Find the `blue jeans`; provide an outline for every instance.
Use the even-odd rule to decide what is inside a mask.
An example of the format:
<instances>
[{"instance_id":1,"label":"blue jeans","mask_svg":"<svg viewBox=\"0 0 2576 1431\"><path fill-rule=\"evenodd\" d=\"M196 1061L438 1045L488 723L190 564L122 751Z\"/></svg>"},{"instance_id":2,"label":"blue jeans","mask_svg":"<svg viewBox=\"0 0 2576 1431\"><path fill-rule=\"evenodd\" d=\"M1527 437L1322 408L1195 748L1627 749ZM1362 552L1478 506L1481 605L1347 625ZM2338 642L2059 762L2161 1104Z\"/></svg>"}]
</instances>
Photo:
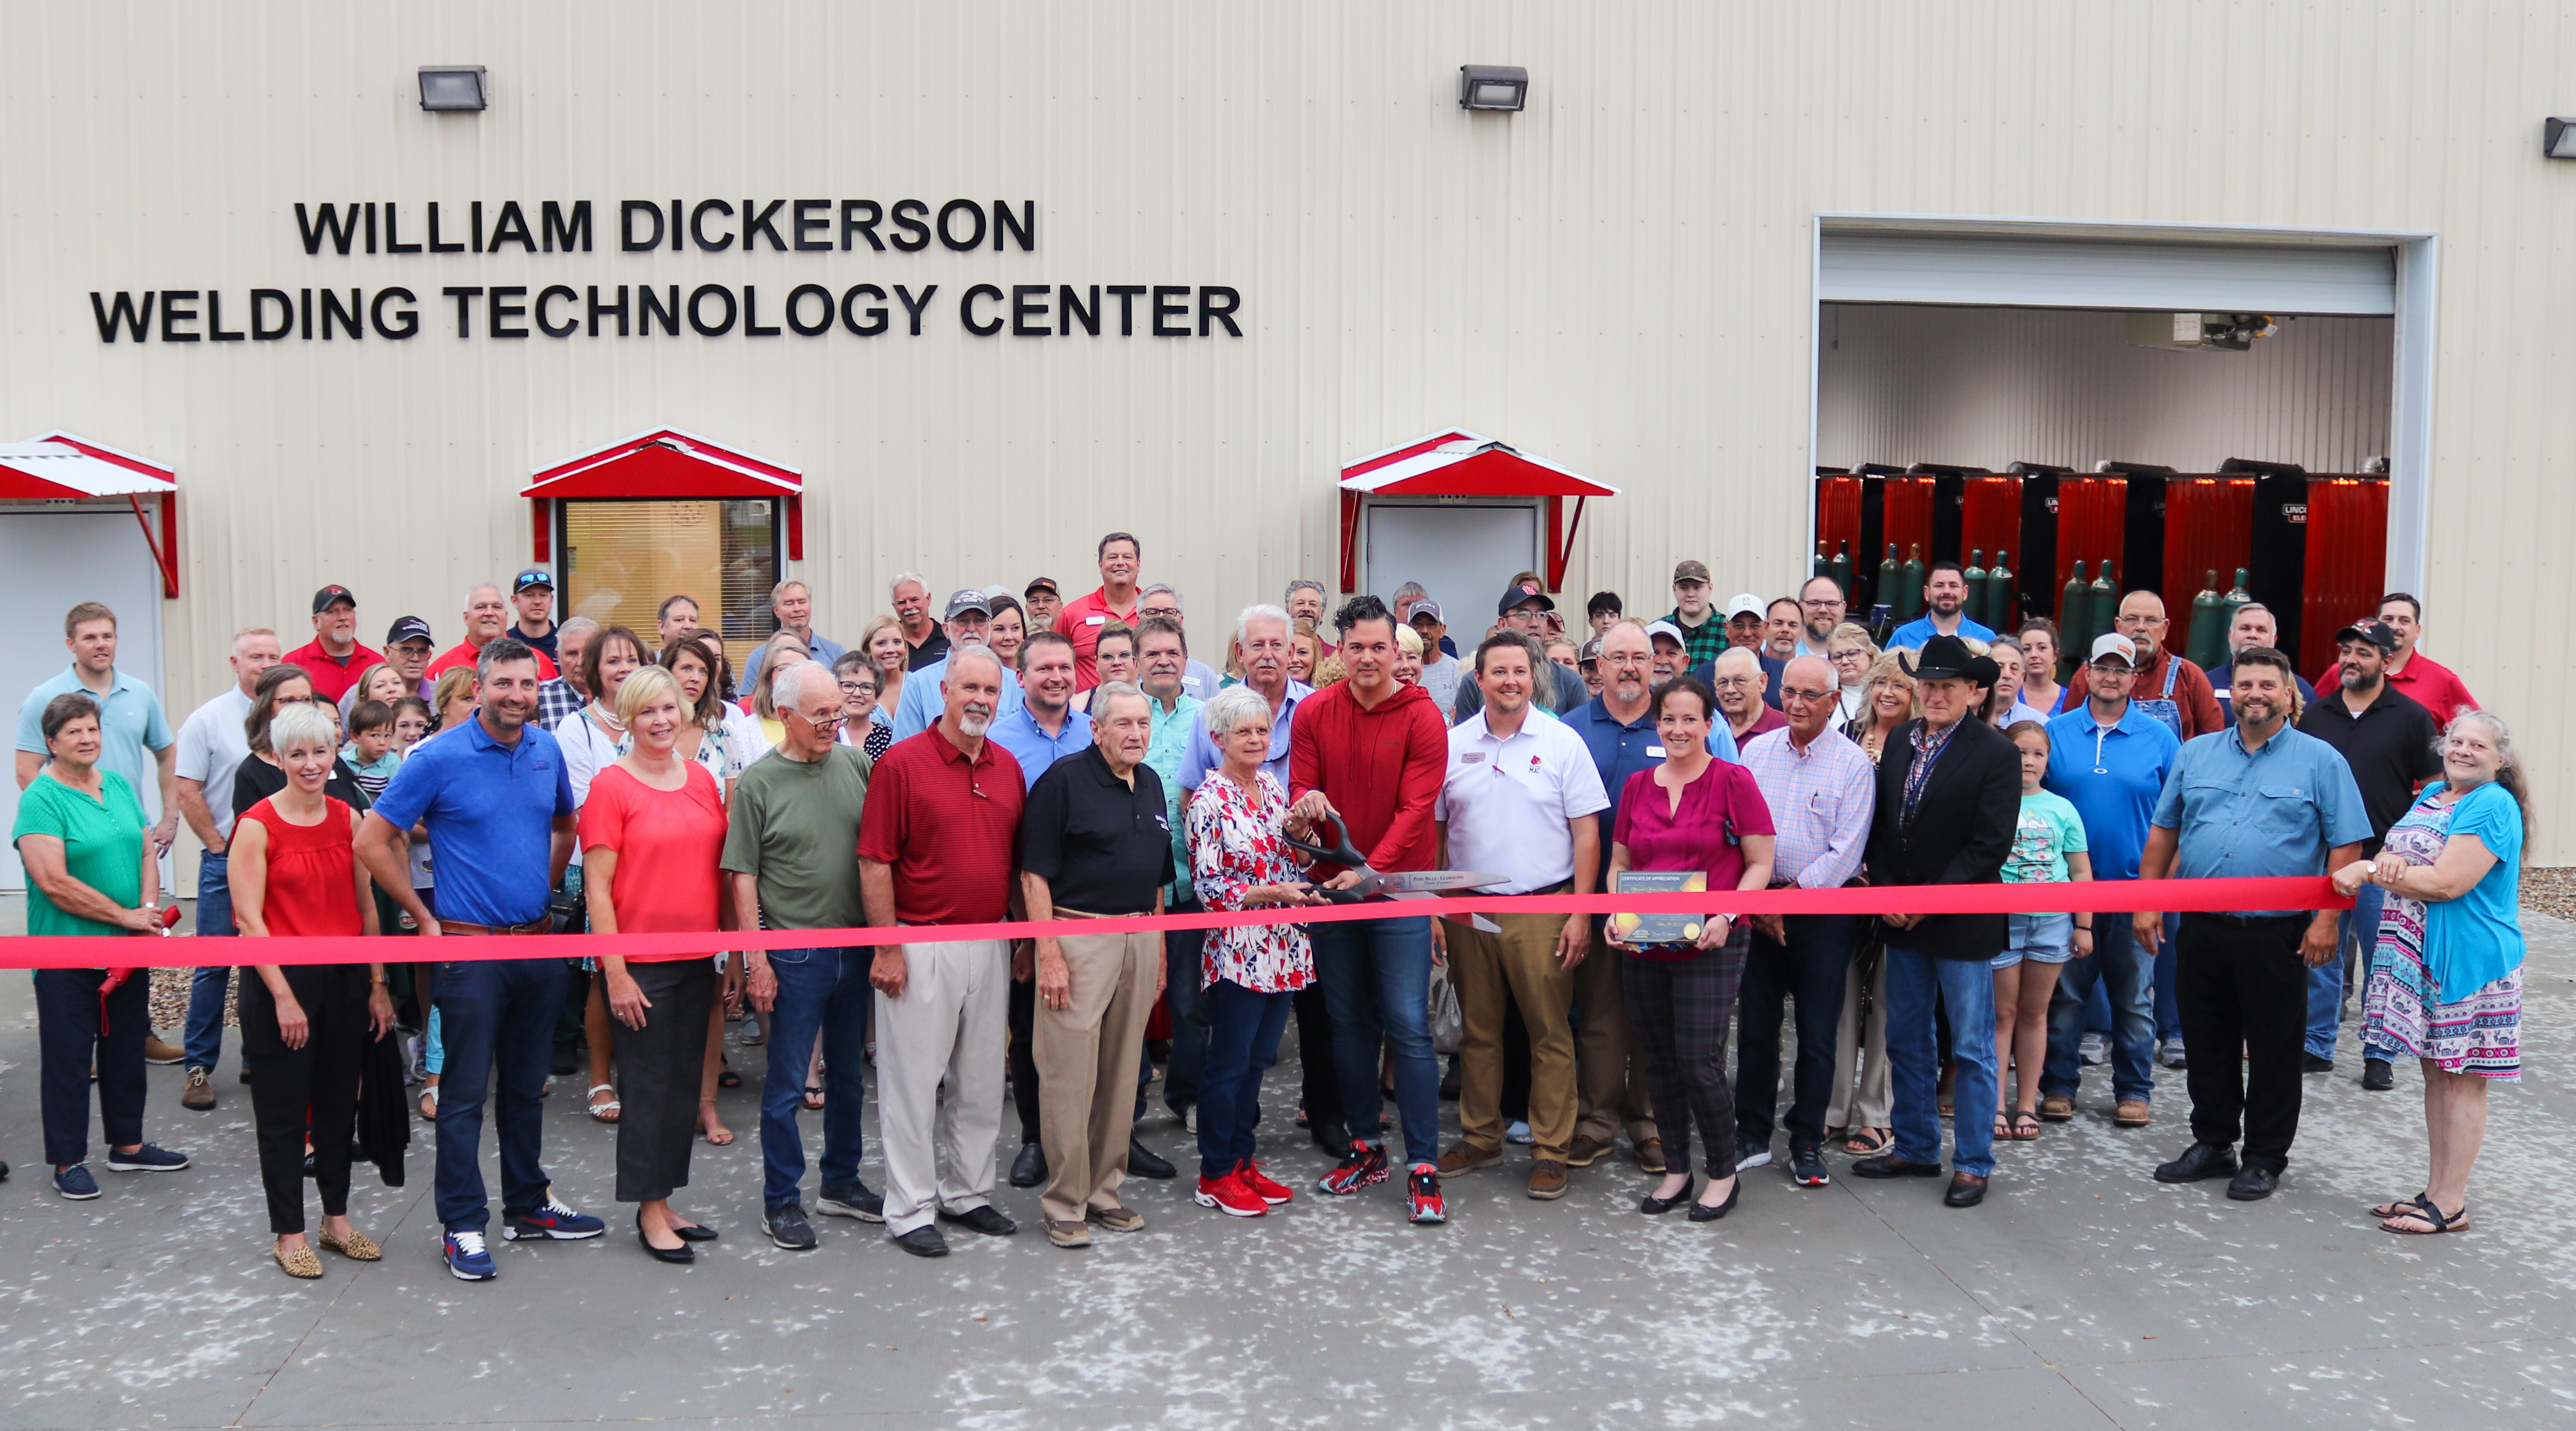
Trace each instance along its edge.
<instances>
[{"instance_id":1,"label":"blue jeans","mask_svg":"<svg viewBox=\"0 0 2576 1431\"><path fill-rule=\"evenodd\" d=\"M825 1064L835 1077L823 1111L824 1149L821 1164L821 1187L833 1190L857 1181L863 1148L864 1040L873 994L868 978L875 952L872 948L834 947L771 950L766 956L778 986L768 1025L767 1069L762 1086L760 1134L764 1166L764 1207L780 1207L797 1202L807 1159L797 1117L814 1043L819 1031Z\"/></svg>"},{"instance_id":2,"label":"blue jeans","mask_svg":"<svg viewBox=\"0 0 2576 1431\"><path fill-rule=\"evenodd\" d=\"M1164 937L1166 956L1165 998L1171 1021L1170 1052L1165 1073L1165 1102L1176 1112L1200 1099L1205 1075L1203 1069L1211 1035L1212 1016L1206 1006L1207 992L1200 987L1205 929L1167 931ZM1169 914L1200 913L1201 907L1193 901L1168 906Z\"/></svg>"},{"instance_id":3,"label":"blue jeans","mask_svg":"<svg viewBox=\"0 0 2576 1431\"><path fill-rule=\"evenodd\" d=\"M197 967L193 972L183 1035L186 1067L214 1069L220 1056L225 1001L232 968L218 965ZM232 937L237 935L228 886L228 857L220 852L201 855L196 916L197 934L201 937Z\"/></svg>"},{"instance_id":4,"label":"blue jeans","mask_svg":"<svg viewBox=\"0 0 2576 1431\"><path fill-rule=\"evenodd\" d=\"M1391 1047L1397 1104L1409 1164L1437 1161L1439 1071L1428 1028L1428 991L1432 965L1428 916L1317 924L1309 932L1333 1030L1333 1053L1347 1131L1353 1139L1371 1143L1383 1142L1383 1107L1379 1079L1381 1046Z\"/></svg>"},{"instance_id":5,"label":"blue jeans","mask_svg":"<svg viewBox=\"0 0 2576 1431\"><path fill-rule=\"evenodd\" d=\"M2095 952L2088 958L2073 959L2062 965L2048 1015L2048 1046L2039 1087L2043 1096L2076 1096L2080 1084L2079 1043L2089 1021L2088 1010L2097 993L2107 998L2114 1012L2111 1069L2115 1097L2120 1100L2152 1100L2152 1058L2155 1048L2154 982L2158 967L2171 961L2141 956L2128 913L2093 914Z\"/></svg>"},{"instance_id":6,"label":"blue jeans","mask_svg":"<svg viewBox=\"0 0 2576 1431\"><path fill-rule=\"evenodd\" d=\"M1935 995L1948 1010L1954 1066L1954 1172L1985 1176L1992 1173L1993 1110L1998 1101L1992 972L1986 959L1937 959L1891 942L1886 946L1888 1013L1885 1032L1892 1079L1895 1156L1908 1162L1937 1165L1942 1159L1937 1093L1940 1068L1934 1020Z\"/></svg>"},{"instance_id":7,"label":"blue jeans","mask_svg":"<svg viewBox=\"0 0 2576 1431\"><path fill-rule=\"evenodd\" d=\"M2340 915L2336 949L2338 956L2324 965L2309 970L2305 1052L2328 1060L2334 1057L2347 981L2356 967L2365 978L2384 909L2385 890L2374 884L2364 884L2356 895L2354 907ZM2358 943L2357 963L2353 950Z\"/></svg>"},{"instance_id":8,"label":"blue jeans","mask_svg":"<svg viewBox=\"0 0 2576 1431\"><path fill-rule=\"evenodd\" d=\"M498 1064L498 1088L493 1092L506 1216L534 1210L546 1200L549 1181L541 1165L543 1106L552 1030L563 992L563 960L539 957L510 960L449 961L438 966L436 997L444 1059L436 1131L435 1201L440 1222L449 1229L481 1231L489 1222L488 1196L479 1157L488 1081Z\"/></svg>"},{"instance_id":9,"label":"blue jeans","mask_svg":"<svg viewBox=\"0 0 2576 1431\"><path fill-rule=\"evenodd\" d=\"M1278 1047L1293 1006L1294 992L1262 993L1222 980L1201 992L1196 1002L1207 1012L1211 1023L1205 1032L1206 1054L1198 1089L1198 1136L1203 1178L1218 1179L1252 1156L1263 1074L1275 1063Z\"/></svg>"}]
</instances>

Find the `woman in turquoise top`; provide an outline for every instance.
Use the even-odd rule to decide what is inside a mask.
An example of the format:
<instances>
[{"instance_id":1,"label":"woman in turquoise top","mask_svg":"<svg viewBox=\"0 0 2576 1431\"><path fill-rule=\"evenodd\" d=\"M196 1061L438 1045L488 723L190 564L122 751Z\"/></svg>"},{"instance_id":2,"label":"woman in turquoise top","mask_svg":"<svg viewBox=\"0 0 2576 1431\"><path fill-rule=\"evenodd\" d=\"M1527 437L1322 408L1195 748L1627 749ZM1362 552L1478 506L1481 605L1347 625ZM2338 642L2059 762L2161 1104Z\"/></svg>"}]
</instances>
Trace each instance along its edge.
<instances>
[{"instance_id":1,"label":"woman in turquoise top","mask_svg":"<svg viewBox=\"0 0 2576 1431\"><path fill-rule=\"evenodd\" d=\"M2374 1056L2419 1058L2424 1076L2432 1170L2422 1195L2374 1207L2384 1230L2402 1234L2434 1234L2467 1229L2466 1185L2487 1125L2487 1082L2518 1079L2524 943L2518 923L2518 873L2528 808L2523 773L2504 722L2488 712L2466 711L2452 721L2441 742L2445 780L2427 790L2392 828L2376 861L2356 861L2334 874L2338 890L2351 894L2366 880L2388 891L2365 1004L2365 1048Z\"/></svg>"}]
</instances>

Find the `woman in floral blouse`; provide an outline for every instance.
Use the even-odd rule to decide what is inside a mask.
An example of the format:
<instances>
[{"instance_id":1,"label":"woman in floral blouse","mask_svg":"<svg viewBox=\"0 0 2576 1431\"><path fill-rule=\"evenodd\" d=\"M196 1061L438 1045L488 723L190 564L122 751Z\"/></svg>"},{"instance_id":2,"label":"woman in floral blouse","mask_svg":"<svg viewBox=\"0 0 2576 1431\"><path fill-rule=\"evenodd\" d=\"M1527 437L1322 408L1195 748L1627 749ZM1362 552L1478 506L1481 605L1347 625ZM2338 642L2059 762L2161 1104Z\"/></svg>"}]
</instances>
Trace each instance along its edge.
<instances>
[{"instance_id":1,"label":"woman in floral blouse","mask_svg":"<svg viewBox=\"0 0 2576 1431\"><path fill-rule=\"evenodd\" d=\"M1210 1027L1197 1104L1202 1169L1195 1200L1233 1216L1254 1217L1290 1200L1291 1190L1264 1175L1252 1156L1261 1078L1274 1062L1295 992L1315 979L1312 949L1302 925L1275 924L1211 930L1204 946L1202 975ZM1221 769L1210 774L1194 793L1186 815L1193 877L1199 900L1210 911L1316 903L1282 834L1308 837L1307 821L1290 817L1288 793L1260 766L1269 753L1272 719L1267 700L1247 686L1220 691L1204 708L1206 731L1225 758Z\"/></svg>"}]
</instances>

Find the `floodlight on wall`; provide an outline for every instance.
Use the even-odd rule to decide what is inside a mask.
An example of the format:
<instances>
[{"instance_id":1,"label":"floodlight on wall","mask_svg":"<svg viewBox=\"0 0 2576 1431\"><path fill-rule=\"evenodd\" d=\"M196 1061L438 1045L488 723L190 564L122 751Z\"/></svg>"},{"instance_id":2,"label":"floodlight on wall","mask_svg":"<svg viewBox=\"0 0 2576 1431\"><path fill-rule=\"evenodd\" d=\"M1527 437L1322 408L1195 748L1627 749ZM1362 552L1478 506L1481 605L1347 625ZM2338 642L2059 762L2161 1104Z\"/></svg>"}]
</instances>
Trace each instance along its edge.
<instances>
[{"instance_id":1,"label":"floodlight on wall","mask_svg":"<svg viewBox=\"0 0 2576 1431\"><path fill-rule=\"evenodd\" d=\"M425 111L481 111L489 107L486 85L486 67L479 66L422 66L418 73L420 104Z\"/></svg>"},{"instance_id":2,"label":"floodlight on wall","mask_svg":"<svg viewBox=\"0 0 2576 1431\"><path fill-rule=\"evenodd\" d=\"M1489 111L1516 112L1524 110L1529 72L1523 67L1511 66L1461 65L1460 104L1462 109Z\"/></svg>"},{"instance_id":3,"label":"floodlight on wall","mask_svg":"<svg viewBox=\"0 0 2576 1431\"><path fill-rule=\"evenodd\" d=\"M2555 159L2576 159L2576 119L2551 117L2544 120L2544 157Z\"/></svg>"}]
</instances>

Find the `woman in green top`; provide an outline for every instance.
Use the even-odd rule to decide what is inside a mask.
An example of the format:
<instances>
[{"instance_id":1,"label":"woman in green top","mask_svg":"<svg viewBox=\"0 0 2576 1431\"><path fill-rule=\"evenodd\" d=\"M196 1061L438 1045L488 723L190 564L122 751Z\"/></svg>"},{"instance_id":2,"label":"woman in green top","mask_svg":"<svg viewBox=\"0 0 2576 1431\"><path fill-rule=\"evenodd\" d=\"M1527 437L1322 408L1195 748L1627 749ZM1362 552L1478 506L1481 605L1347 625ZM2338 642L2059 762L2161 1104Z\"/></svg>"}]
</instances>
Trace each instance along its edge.
<instances>
[{"instance_id":1,"label":"woman in green top","mask_svg":"<svg viewBox=\"0 0 2576 1431\"><path fill-rule=\"evenodd\" d=\"M27 932L33 936L122 936L159 934L157 874L146 818L128 781L96 765L101 747L99 706L85 693L66 693L47 703L40 723L51 761L21 795L13 838L28 876ZM57 1192L75 1201L98 1197L100 1187L85 1166L89 1088L93 1064L112 1171L166 1171L187 1167L188 1158L148 1144L142 1138L149 983L143 956L121 961L101 951L106 967L36 970L33 975L39 1018L44 1138Z\"/></svg>"}]
</instances>

